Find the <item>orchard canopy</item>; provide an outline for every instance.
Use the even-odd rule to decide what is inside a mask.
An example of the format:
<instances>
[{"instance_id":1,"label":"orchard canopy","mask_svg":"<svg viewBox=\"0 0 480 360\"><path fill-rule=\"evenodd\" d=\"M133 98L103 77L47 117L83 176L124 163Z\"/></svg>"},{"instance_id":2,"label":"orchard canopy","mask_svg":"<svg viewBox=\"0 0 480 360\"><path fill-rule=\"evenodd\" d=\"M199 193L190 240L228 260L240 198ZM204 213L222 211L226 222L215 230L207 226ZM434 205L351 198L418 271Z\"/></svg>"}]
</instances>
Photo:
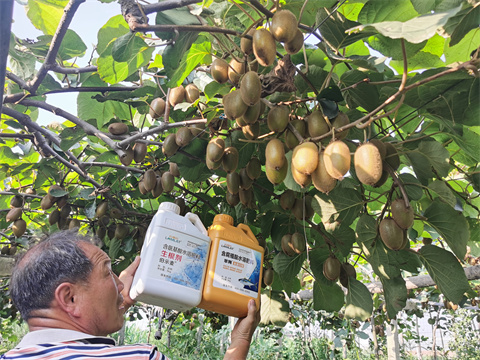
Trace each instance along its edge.
<instances>
[{"instance_id":1,"label":"orchard canopy","mask_svg":"<svg viewBox=\"0 0 480 360\"><path fill-rule=\"evenodd\" d=\"M373 302L367 283L380 280L389 319L405 306L408 294L405 278L427 272L448 301L461 304L476 295L463 270L479 256L480 120L480 2L476 0L340 0L248 0L166 0L152 3L118 0L118 15L104 19L94 51L88 51L81 35L68 27L85 0L28 0L25 9L29 19L44 35L23 40L10 31L10 12L1 12L2 39L10 35L9 48L1 47L3 92L0 131L0 239L3 260L57 229L75 228L97 234L118 271L126 267L139 252L148 225L161 201L177 202L183 213L197 213L207 228L216 214L224 213L249 226L265 250L264 270L268 276L262 297L263 323L281 324L288 320L287 297L302 290L311 290L314 310L343 311L347 317L366 320L372 312ZM49 99L57 93L76 93L77 113L50 104ZM48 121L38 121L46 113Z\"/></svg>"}]
</instances>

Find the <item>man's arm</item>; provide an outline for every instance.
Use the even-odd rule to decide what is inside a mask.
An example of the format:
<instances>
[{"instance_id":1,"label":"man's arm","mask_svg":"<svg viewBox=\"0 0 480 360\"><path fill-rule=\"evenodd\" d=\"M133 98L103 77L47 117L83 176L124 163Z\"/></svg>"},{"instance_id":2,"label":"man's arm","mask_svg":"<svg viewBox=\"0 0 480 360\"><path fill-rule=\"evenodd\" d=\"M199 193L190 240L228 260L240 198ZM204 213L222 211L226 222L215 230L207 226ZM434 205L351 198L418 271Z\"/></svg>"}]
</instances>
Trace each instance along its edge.
<instances>
[{"instance_id":1,"label":"man's arm","mask_svg":"<svg viewBox=\"0 0 480 360\"><path fill-rule=\"evenodd\" d=\"M225 353L224 360L241 360L246 359L249 349L253 334L260 320L260 310L257 311L255 301L251 299L248 304L248 312L246 317L238 320L232 332L231 338L232 340L231 344Z\"/></svg>"},{"instance_id":2,"label":"man's arm","mask_svg":"<svg viewBox=\"0 0 480 360\"><path fill-rule=\"evenodd\" d=\"M136 301L130 298L129 294L135 273L139 265L140 261L140 257L138 255L133 262L124 270L120 273L119 278L125 286L121 292L124 300L123 302L125 309L125 313L129 307L133 305Z\"/></svg>"}]
</instances>

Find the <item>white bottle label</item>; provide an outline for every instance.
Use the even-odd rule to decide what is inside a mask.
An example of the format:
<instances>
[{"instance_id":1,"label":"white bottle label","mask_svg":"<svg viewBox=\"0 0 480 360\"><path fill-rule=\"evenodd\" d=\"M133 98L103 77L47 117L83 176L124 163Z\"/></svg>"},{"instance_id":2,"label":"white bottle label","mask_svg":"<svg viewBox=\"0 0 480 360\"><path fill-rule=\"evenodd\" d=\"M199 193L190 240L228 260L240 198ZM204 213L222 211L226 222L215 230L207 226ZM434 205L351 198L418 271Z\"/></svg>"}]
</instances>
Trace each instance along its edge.
<instances>
[{"instance_id":1,"label":"white bottle label","mask_svg":"<svg viewBox=\"0 0 480 360\"><path fill-rule=\"evenodd\" d=\"M164 236L163 245L157 248L156 253L154 258L158 259L155 265L155 269L151 269L151 276L161 280L167 281L197 290L201 287L209 249L209 243L188 235L184 234L180 237L171 232L167 232Z\"/></svg>"},{"instance_id":2,"label":"white bottle label","mask_svg":"<svg viewBox=\"0 0 480 360\"><path fill-rule=\"evenodd\" d=\"M220 240L216 260L214 277L213 282L213 286L219 288L232 291L241 294L256 298L258 294L259 284L260 270L262 254L259 252L250 248L233 243L224 240Z\"/></svg>"}]
</instances>

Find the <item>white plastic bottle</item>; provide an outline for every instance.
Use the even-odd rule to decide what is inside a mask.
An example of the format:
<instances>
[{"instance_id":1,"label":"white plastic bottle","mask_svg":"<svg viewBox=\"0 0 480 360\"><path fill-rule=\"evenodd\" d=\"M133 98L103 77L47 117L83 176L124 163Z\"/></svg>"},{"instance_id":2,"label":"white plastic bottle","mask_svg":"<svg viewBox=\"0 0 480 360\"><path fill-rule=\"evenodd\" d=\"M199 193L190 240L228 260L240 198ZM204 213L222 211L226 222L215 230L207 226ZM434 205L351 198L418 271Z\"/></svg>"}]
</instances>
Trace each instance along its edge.
<instances>
[{"instance_id":1,"label":"white plastic bottle","mask_svg":"<svg viewBox=\"0 0 480 360\"><path fill-rule=\"evenodd\" d=\"M130 297L138 301L167 308L181 311L196 307L201 301L206 268L210 247L210 240L207 231L198 216L192 213L187 213L184 217L179 215L180 209L178 205L168 202L162 202L159 207L147 230L140 256L141 261L135 275L130 291Z\"/></svg>"}]
</instances>

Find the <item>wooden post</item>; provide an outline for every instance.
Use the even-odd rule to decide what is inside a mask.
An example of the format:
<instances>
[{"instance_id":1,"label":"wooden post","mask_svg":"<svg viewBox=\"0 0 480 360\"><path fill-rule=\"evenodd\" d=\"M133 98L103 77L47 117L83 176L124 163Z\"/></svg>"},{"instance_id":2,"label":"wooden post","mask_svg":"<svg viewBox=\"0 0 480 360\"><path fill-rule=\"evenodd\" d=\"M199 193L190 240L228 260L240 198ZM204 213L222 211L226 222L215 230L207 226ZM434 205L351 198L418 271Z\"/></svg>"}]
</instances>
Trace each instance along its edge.
<instances>
[{"instance_id":1,"label":"wooden post","mask_svg":"<svg viewBox=\"0 0 480 360\"><path fill-rule=\"evenodd\" d=\"M400 360L400 350L398 336L398 329L396 320L391 320L389 325L388 322L386 327L387 331L387 356L388 360Z\"/></svg>"}]
</instances>

